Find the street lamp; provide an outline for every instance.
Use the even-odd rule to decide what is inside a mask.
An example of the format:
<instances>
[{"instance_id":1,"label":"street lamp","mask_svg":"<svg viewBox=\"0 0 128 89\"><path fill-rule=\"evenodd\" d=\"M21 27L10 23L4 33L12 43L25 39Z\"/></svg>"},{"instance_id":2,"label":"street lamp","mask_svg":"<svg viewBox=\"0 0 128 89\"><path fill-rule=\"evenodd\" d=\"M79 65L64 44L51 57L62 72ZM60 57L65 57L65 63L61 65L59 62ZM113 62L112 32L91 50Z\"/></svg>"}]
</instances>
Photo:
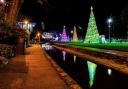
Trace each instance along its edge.
<instances>
[{"instance_id":1,"label":"street lamp","mask_svg":"<svg viewBox=\"0 0 128 89\"><path fill-rule=\"evenodd\" d=\"M28 29L29 31L29 26L28 26L29 24L29 20L28 19L24 19L23 21L22 28L24 29Z\"/></svg>"},{"instance_id":2,"label":"street lamp","mask_svg":"<svg viewBox=\"0 0 128 89\"><path fill-rule=\"evenodd\" d=\"M0 0L1 4L2 3L6 2L4 0Z\"/></svg>"},{"instance_id":3,"label":"street lamp","mask_svg":"<svg viewBox=\"0 0 128 89\"><path fill-rule=\"evenodd\" d=\"M30 22L28 20L24 20L24 23L27 24Z\"/></svg>"},{"instance_id":4,"label":"street lamp","mask_svg":"<svg viewBox=\"0 0 128 89\"><path fill-rule=\"evenodd\" d=\"M40 43L40 35L41 35L39 31L37 34L39 41Z\"/></svg>"},{"instance_id":5,"label":"street lamp","mask_svg":"<svg viewBox=\"0 0 128 89\"><path fill-rule=\"evenodd\" d=\"M109 34L109 42L111 42L111 31L110 33L111 28L111 24L113 21L111 17L109 19L108 17L107 24L108 22Z\"/></svg>"}]
</instances>

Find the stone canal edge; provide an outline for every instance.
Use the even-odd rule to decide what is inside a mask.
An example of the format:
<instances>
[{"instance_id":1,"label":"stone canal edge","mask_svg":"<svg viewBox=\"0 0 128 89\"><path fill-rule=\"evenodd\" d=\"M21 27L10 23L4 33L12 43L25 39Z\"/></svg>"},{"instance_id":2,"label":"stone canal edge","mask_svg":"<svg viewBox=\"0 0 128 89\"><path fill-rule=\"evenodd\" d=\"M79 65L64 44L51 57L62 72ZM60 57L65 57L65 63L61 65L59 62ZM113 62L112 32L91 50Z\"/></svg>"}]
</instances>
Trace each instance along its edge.
<instances>
[{"instance_id":1,"label":"stone canal edge","mask_svg":"<svg viewBox=\"0 0 128 89\"><path fill-rule=\"evenodd\" d=\"M44 51L44 54L50 63L57 72L57 73L60 77L65 83L69 88L70 89L82 89L79 84L68 75L56 62L45 52L47 51Z\"/></svg>"}]
</instances>

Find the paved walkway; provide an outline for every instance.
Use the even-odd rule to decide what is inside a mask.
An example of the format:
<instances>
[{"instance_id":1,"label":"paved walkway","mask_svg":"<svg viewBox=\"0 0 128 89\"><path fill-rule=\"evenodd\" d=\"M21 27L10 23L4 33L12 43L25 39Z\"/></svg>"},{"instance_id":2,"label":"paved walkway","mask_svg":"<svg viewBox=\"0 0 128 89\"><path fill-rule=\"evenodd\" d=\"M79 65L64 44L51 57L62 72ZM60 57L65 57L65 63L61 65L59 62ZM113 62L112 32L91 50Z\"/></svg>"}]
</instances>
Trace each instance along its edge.
<instances>
[{"instance_id":1,"label":"paved walkway","mask_svg":"<svg viewBox=\"0 0 128 89\"><path fill-rule=\"evenodd\" d=\"M57 73L47 59L44 54L44 52L39 45L32 45L32 47L27 48L26 53L26 55L21 55L17 56L14 58L10 60L9 64L4 67L5 68L0 68L0 89L69 89L62 79L59 77Z\"/></svg>"}]
</instances>

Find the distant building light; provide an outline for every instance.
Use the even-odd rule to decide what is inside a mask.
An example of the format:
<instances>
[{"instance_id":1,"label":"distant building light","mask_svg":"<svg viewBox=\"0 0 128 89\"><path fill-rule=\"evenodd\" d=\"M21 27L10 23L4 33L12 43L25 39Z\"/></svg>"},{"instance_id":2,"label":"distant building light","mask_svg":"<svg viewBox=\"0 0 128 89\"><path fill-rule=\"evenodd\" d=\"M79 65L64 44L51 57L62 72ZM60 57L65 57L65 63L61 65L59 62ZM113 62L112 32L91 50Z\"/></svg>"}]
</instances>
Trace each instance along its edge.
<instances>
[{"instance_id":1,"label":"distant building light","mask_svg":"<svg viewBox=\"0 0 128 89\"><path fill-rule=\"evenodd\" d=\"M73 30L71 30L71 34L73 34Z\"/></svg>"}]
</instances>

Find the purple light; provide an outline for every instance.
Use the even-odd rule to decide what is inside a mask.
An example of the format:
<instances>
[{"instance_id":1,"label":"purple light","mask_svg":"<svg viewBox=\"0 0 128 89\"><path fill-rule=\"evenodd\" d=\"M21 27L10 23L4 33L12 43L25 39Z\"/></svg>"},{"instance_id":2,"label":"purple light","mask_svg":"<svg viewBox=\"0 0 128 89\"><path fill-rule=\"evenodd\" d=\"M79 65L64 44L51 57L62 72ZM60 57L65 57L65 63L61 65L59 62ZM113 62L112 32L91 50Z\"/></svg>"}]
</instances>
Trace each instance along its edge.
<instances>
[{"instance_id":1,"label":"purple light","mask_svg":"<svg viewBox=\"0 0 128 89\"><path fill-rule=\"evenodd\" d=\"M63 57L64 62L65 60L66 52L64 51L62 51Z\"/></svg>"},{"instance_id":2,"label":"purple light","mask_svg":"<svg viewBox=\"0 0 128 89\"><path fill-rule=\"evenodd\" d=\"M68 41L68 38L66 32L65 26L63 26L63 32L61 36L61 41L64 42Z\"/></svg>"}]
</instances>

